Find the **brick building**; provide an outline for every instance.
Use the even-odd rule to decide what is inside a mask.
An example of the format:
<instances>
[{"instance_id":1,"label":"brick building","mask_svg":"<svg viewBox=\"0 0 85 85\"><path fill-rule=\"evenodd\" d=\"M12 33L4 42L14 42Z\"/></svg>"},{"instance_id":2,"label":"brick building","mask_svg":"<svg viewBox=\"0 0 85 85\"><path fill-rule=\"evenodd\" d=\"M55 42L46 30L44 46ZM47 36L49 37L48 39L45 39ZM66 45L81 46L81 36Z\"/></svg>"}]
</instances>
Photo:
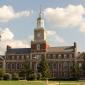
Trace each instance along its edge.
<instances>
[{"instance_id":1,"label":"brick building","mask_svg":"<svg viewBox=\"0 0 85 85\"><path fill-rule=\"evenodd\" d=\"M34 39L35 40L31 41L31 48L12 48L8 46L7 47L5 58L5 68L6 72L12 73L15 72L20 72L22 70L23 66L23 63L27 58L30 62L30 66L35 72L37 69L37 67L40 60L43 56L47 58L50 69L52 73L52 77L55 78L60 79L58 78L66 79L70 78L72 75L72 71L71 73L72 69L71 68L73 67L74 63L74 61L78 61L80 64L83 60L81 58L81 54L78 54L77 50L77 46L75 42L74 43L72 46L68 46L56 47L50 47L46 40L46 35L47 33L44 26L44 19L41 12L40 11L39 17L37 19L37 26L34 30ZM81 71L80 71L81 73L83 72Z\"/></svg>"}]
</instances>

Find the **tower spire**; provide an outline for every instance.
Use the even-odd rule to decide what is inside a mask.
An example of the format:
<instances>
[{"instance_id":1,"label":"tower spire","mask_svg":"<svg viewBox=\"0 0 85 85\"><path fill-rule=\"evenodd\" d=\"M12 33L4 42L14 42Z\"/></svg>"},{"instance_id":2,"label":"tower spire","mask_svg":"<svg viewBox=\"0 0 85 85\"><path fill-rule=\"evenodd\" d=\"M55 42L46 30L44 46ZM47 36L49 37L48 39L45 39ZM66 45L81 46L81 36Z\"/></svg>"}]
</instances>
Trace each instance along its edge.
<instances>
[{"instance_id":1,"label":"tower spire","mask_svg":"<svg viewBox=\"0 0 85 85\"><path fill-rule=\"evenodd\" d=\"M44 22L43 13L40 5L40 9L39 16L37 19L37 28L44 28Z\"/></svg>"},{"instance_id":2,"label":"tower spire","mask_svg":"<svg viewBox=\"0 0 85 85\"><path fill-rule=\"evenodd\" d=\"M40 4L40 10L39 17L43 18L42 17L42 6Z\"/></svg>"}]
</instances>

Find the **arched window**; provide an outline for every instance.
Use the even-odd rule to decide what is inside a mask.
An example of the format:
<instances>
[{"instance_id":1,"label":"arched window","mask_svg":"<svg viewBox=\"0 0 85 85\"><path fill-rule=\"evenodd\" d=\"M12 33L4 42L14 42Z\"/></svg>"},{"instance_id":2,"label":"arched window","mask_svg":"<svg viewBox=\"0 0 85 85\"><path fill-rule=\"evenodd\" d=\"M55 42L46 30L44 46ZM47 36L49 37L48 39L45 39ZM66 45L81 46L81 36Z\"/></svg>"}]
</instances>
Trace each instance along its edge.
<instances>
[{"instance_id":1,"label":"arched window","mask_svg":"<svg viewBox=\"0 0 85 85\"><path fill-rule=\"evenodd\" d=\"M40 50L40 44L37 44L37 50Z\"/></svg>"}]
</instances>

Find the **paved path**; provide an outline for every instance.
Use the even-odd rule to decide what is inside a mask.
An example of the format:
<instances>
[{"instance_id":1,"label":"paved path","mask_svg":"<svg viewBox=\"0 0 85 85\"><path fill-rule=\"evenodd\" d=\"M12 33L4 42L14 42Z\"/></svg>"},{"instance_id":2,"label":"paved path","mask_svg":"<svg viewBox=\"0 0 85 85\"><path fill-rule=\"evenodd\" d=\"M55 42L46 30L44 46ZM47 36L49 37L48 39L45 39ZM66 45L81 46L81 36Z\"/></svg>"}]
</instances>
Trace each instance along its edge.
<instances>
[{"instance_id":1,"label":"paved path","mask_svg":"<svg viewBox=\"0 0 85 85\"><path fill-rule=\"evenodd\" d=\"M85 83L59 83L61 84L57 83L53 83L49 84L49 83L45 85L85 85Z\"/></svg>"}]
</instances>

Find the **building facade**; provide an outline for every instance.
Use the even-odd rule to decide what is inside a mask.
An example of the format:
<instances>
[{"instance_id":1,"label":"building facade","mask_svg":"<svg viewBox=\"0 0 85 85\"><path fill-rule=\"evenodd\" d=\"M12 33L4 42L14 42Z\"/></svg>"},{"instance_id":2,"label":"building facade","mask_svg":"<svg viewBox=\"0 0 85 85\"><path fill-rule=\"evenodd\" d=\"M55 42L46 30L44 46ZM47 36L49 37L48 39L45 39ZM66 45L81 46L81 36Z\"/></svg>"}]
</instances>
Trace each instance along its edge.
<instances>
[{"instance_id":1,"label":"building facade","mask_svg":"<svg viewBox=\"0 0 85 85\"><path fill-rule=\"evenodd\" d=\"M48 43L46 39L46 35L47 33L44 26L44 19L42 14L40 11L39 17L37 19L37 26L34 30L34 40L31 41L31 48L12 48L9 46L7 46L6 54L4 60L5 58L5 71L11 73L15 72L19 73L22 69L23 71L23 65L24 61L28 59L30 62L30 68L31 68L35 71L37 71L37 67L39 62L41 58L42 57L46 57L47 61L48 59L48 64L51 71L52 75L53 78L62 79L67 79L72 77L72 67L74 66L74 62L76 61L80 63L83 61L81 58L80 59L81 55L78 54L77 50L77 46L75 42L74 43L72 46L68 46L56 47L51 47ZM79 55L80 57L78 57ZM82 74L82 71L81 72Z\"/></svg>"}]
</instances>

